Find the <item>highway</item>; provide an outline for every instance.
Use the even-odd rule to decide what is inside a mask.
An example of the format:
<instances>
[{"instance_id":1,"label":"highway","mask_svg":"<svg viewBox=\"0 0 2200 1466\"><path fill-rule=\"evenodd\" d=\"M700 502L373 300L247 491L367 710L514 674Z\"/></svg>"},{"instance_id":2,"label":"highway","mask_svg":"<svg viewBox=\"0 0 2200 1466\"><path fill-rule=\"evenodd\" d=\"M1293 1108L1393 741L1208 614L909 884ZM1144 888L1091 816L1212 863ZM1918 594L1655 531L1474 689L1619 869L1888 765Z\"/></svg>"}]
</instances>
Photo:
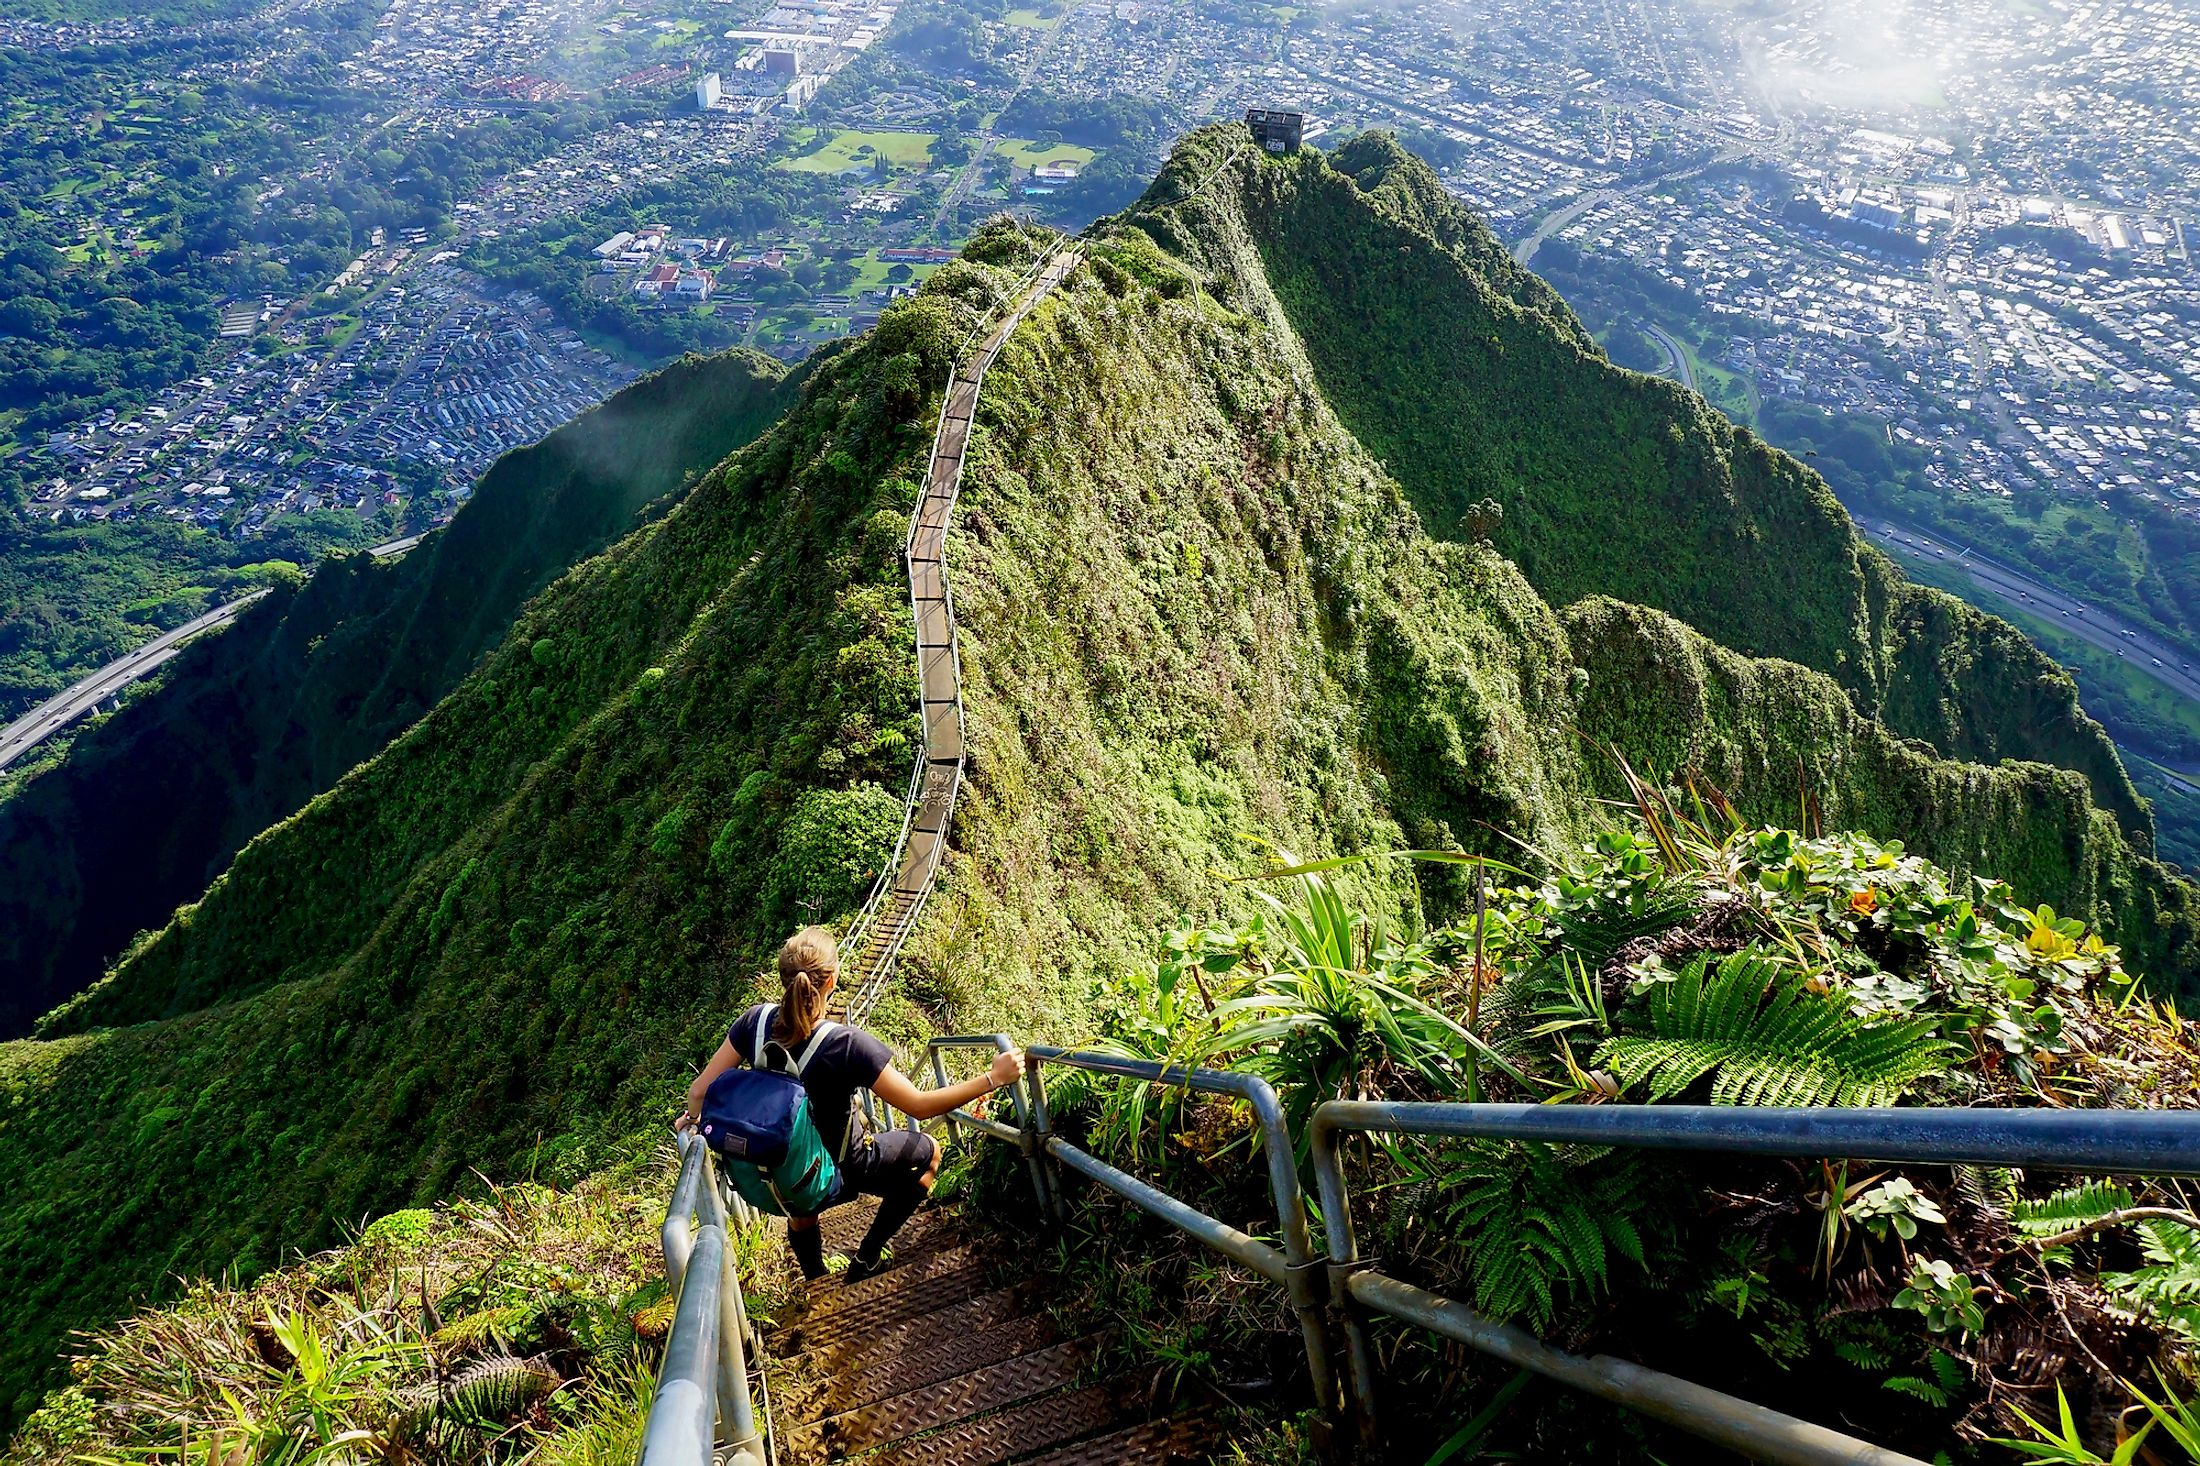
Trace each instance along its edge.
<instances>
[{"instance_id":1,"label":"highway","mask_svg":"<svg viewBox=\"0 0 2200 1466\"><path fill-rule=\"evenodd\" d=\"M1678 341L1660 327L1644 321L1644 328L1666 353L1677 380L1692 391L1698 387L1687 353Z\"/></svg>"},{"instance_id":2,"label":"highway","mask_svg":"<svg viewBox=\"0 0 2200 1466\"><path fill-rule=\"evenodd\" d=\"M178 653L184 644L203 633L225 626L269 592L261 589L214 608L104 666L0 730L0 770L8 766L44 741L136 681L149 675ZM374 547L369 552L379 559L396 558L417 545L425 535L416 534Z\"/></svg>"},{"instance_id":3,"label":"highway","mask_svg":"<svg viewBox=\"0 0 2200 1466\"><path fill-rule=\"evenodd\" d=\"M2200 676L2186 654L2142 629L1957 545L1950 539L1925 534L1914 527L1874 514L1856 516L1855 522L1870 540L1901 558L1960 567L1977 586L2045 620L2058 623L2073 636L2120 657L2177 694L2200 703Z\"/></svg>"}]
</instances>

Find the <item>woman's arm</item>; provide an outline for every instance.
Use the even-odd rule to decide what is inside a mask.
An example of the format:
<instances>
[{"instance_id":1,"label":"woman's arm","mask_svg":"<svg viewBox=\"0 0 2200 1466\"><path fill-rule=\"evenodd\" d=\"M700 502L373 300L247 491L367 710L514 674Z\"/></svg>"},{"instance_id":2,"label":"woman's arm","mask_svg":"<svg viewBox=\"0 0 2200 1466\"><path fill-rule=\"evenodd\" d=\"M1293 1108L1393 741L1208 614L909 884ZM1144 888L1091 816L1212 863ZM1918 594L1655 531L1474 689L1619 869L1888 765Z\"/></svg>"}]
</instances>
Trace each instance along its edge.
<instances>
[{"instance_id":1,"label":"woman's arm","mask_svg":"<svg viewBox=\"0 0 2200 1466\"><path fill-rule=\"evenodd\" d=\"M675 1129L684 1131L699 1119L704 1097L713 1081L719 1076L742 1061L740 1054L729 1039L724 1041L691 1085L687 1096L685 1113L676 1121Z\"/></svg>"},{"instance_id":2,"label":"woman's arm","mask_svg":"<svg viewBox=\"0 0 2200 1466\"><path fill-rule=\"evenodd\" d=\"M1017 1081L1024 1074L1025 1062L1020 1050L995 1055L987 1074L939 1089L919 1090L896 1068L889 1065L870 1086L873 1093L892 1107L920 1121L934 1119Z\"/></svg>"}]
</instances>

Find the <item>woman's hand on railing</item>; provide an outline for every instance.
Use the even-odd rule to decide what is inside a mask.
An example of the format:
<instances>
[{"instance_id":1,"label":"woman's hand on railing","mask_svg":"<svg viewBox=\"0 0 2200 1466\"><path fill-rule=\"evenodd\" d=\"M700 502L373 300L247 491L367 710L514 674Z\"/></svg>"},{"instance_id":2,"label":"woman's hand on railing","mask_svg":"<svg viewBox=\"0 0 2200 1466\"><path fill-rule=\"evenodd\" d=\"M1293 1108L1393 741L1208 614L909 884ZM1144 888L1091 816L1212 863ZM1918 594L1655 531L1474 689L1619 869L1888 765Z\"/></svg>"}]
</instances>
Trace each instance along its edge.
<instances>
[{"instance_id":1,"label":"woman's hand on railing","mask_svg":"<svg viewBox=\"0 0 2200 1466\"><path fill-rule=\"evenodd\" d=\"M1026 1067L1024 1055L1019 1049L995 1054L989 1069L989 1077L995 1088L1004 1088L1017 1082L1023 1077Z\"/></svg>"},{"instance_id":2,"label":"woman's hand on railing","mask_svg":"<svg viewBox=\"0 0 2200 1466\"><path fill-rule=\"evenodd\" d=\"M684 1110L676 1119L673 1124L673 1128L676 1134L685 1134L694 1128L697 1122L696 1116Z\"/></svg>"}]
</instances>

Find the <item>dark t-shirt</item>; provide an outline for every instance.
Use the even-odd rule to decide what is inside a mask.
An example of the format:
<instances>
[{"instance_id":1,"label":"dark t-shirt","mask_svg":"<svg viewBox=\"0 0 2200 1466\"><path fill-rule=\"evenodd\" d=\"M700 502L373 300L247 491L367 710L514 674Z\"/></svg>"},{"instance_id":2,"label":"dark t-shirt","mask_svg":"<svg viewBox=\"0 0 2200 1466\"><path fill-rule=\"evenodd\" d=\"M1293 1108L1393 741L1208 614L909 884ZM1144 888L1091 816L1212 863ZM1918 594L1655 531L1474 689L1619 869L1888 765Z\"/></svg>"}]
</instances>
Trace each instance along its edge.
<instances>
[{"instance_id":1,"label":"dark t-shirt","mask_svg":"<svg viewBox=\"0 0 2200 1466\"><path fill-rule=\"evenodd\" d=\"M892 1062L892 1052L882 1041L859 1029L836 1023L804 1065L801 1077L810 1100L813 1120L823 1141L837 1157L845 1154L857 1091L869 1088ZM742 1013L728 1030L728 1039L745 1064L754 1062L758 1023L768 1005L759 1004ZM809 1039L794 1047L790 1057L799 1058Z\"/></svg>"}]
</instances>

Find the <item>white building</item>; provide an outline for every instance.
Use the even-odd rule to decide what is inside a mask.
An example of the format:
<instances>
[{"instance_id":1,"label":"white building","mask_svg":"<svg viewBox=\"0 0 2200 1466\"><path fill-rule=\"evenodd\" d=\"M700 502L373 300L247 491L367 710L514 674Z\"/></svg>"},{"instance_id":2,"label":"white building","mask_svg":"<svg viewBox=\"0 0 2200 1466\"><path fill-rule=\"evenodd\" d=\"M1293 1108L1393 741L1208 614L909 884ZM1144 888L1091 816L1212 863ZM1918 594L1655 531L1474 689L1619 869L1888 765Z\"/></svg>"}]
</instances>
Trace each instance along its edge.
<instances>
[{"instance_id":1,"label":"white building","mask_svg":"<svg viewBox=\"0 0 2200 1466\"><path fill-rule=\"evenodd\" d=\"M717 106L722 96L722 85L720 73L714 71L704 73L699 79L696 85L696 101L699 110L709 110Z\"/></svg>"}]
</instances>

